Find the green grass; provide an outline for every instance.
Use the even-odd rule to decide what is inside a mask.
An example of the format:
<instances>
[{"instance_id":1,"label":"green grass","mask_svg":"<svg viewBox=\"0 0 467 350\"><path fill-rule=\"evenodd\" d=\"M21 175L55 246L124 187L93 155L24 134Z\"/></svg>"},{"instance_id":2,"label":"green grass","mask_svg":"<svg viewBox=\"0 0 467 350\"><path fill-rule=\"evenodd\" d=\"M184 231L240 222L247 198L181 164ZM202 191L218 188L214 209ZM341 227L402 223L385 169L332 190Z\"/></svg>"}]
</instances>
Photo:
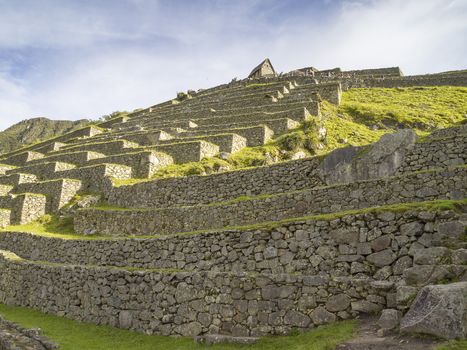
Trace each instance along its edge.
<instances>
[{"instance_id":1,"label":"green grass","mask_svg":"<svg viewBox=\"0 0 467 350\"><path fill-rule=\"evenodd\" d=\"M278 221L263 222L256 224L236 226L227 226L222 228L201 230L177 233L176 235L191 235L212 232L221 232L231 230L241 230L245 231L258 229L271 230L288 223L311 220L334 220L345 216L369 213L392 212L403 212L411 210L443 211L450 210L457 212L465 211L467 204L467 199L461 200L442 200L419 202L405 203L345 211L327 214L312 215L301 217L289 218ZM48 219L47 216L31 223L22 225L9 226L0 230L0 234L3 232L16 232L52 238L70 240L107 240L138 239L167 237L162 235L117 236L90 235L86 236L74 233L72 226L67 222L60 224L60 218L54 217ZM110 207L101 206L93 209L104 210L132 210L118 207ZM241 196L231 202L237 202L246 200L250 200L256 197ZM143 210L152 210L150 209L140 209ZM269 197L266 194L264 198Z\"/></svg>"},{"instance_id":2,"label":"green grass","mask_svg":"<svg viewBox=\"0 0 467 350\"><path fill-rule=\"evenodd\" d=\"M342 103L339 107L339 112L352 117L353 121L366 125L376 125L381 128L415 128L421 130L433 130L437 128L447 127L463 120L467 111L467 87L426 87L390 88L351 89L343 94Z\"/></svg>"},{"instance_id":3,"label":"green grass","mask_svg":"<svg viewBox=\"0 0 467 350\"><path fill-rule=\"evenodd\" d=\"M383 88L359 89L351 89L343 93L341 106L336 106L326 101L321 102L322 122L315 117L301 123L300 126L274 139L264 146L248 147L233 154L226 160L215 157L192 163L170 165L162 168L150 179L116 180L115 185L130 185L155 179L209 174L221 171L229 171L261 166L288 160L298 151L302 151L308 156L317 155L321 156L337 148L349 145L362 146L375 142L383 135L401 128L413 128L418 135L423 136L436 129L457 125L465 121L467 112L467 87L437 87ZM316 130L323 125L327 131L325 140L319 142ZM249 87L263 86L265 84L253 84Z\"/></svg>"},{"instance_id":4,"label":"green grass","mask_svg":"<svg viewBox=\"0 0 467 350\"><path fill-rule=\"evenodd\" d=\"M440 345L435 348L435 350L463 350L467 349L467 340L454 340Z\"/></svg>"},{"instance_id":5,"label":"green grass","mask_svg":"<svg viewBox=\"0 0 467 350\"><path fill-rule=\"evenodd\" d=\"M222 344L211 346L197 344L190 338L178 337L152 336L106 326L100 326L88 323L82 323L65 318L46 314L28 308L11 306L0 304L0 314L9 320L28 328L41 328L44 335L59 345L61 350L104 350L108 349L117 350L126 350L130 349L145 350L195 350L199 349L226 350L234 349L257 350L283 349L294 350L329 350L334 349L336 345L352 337L356 328L356 321L345 321L324 326L296 335L277 337L264 337L257 344L244 346L229 344Z\"/></svg>"}]
</instances>

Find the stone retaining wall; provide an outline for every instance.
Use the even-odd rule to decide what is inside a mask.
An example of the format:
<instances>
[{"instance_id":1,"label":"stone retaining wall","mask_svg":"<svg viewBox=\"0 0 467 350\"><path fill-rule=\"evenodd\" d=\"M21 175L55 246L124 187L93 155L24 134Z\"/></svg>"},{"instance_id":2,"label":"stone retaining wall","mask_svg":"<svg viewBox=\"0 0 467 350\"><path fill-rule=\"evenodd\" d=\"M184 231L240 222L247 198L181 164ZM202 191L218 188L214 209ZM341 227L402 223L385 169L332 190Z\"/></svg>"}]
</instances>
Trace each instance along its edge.
<instances>
[{"instance_id":1,"label":"stone retaining wall","mask_svg":"<svg viewBox=\"0 0 467 350\"><path fill-rule=\"evenodd\" d=\"M27 192L43 194L47 196L47 200L46 213L55 213L68 203L76 194L81 188L81 181L72 179L61 179L59 180L52 180L35 183L27 183L18 185L14 190L23 193Z\"/></svg>"},{"instance_id":2,"label":"stone retaining wall","mask_svg":"<svg viewBox=\"0 0 467 350\"><path fill-rule=\"evenodd\" d=\"M27 259L67 264L133 267L152 269L181 269L193 271L220 271L227 272L254 271L258 273L298 273L310 275L326 273L332 276L348 276L399 281L405 270L412 267L414 255L419 255L426 249L445 244L447 240L460 241L467 224L461 215L449 210L439 211L429 211L414 208L393 212L389 209L320 219L297 220L277 225L271 228L266 227L254 229L215 231L190 235L136 239L121 239L65 240L60 238L44 237L24 233L8 232L0 234L0 249L10 250ZM445 254L446 261L451 260Z\"/></svg>"},{"instance_id":3,"label":"stone retaining wall","mask_svg":"<svg viewBox=\"0 0 467 350\"><path fill-rule=\"evenodd\" d=\"M34 174L38 179L45 180L52 178L54 178L56 173L59 172L69 170L76 168L75 164L70 164L62 162L48 162L46 163L42 163L34 164L16 168L7 172L7 174L21 173Z\"/></svg>"},{"instance_id":4,"label":"stone retaining wall","mask_svg":"<svg viewBox=\"0 0 467 350\"><path fill-rule=\"evenodd\" d=\"M219 146L213 144L205 141L192 141L190 142L184 142L168 144L161 145L148 147L149 149L153 149L159 152L166 153L170 155L173 159L175 163L197 162L201 160L206 157L212 157L218 153L219 153Z\"/></svg>"},{"instance_id":5,"label":"stone retaining wall","mask_svg":"<svg viewBox=\"0 0 467 350\"><path fill-rule=\"evenodd\" d=\"M153 334L193 336L206 333L225 333L237 336L257 336L289 333L293 328L304 329L357 315L361 312L376 312L387 307L395 306L394 283L388 282L342 278L331 278L324 276L234 274L209 272L189 273L165 273L146 271L130 271L99 267L43 265L7 259L0 257L0 302L39 309L47 313L57 314L78 320L115 326Z\"/></svg>"},{"instance_id":6,"label":"stone retaining wall","mask_svg":"<svg viewBox=\"0 0 467 350\"><path fill-rule=\"evenodd\" d=\"M113 164L121 164L132 168L132 173L131 177L136 178L147 178L153 175L154 172L159 168L173 163L173 159L168 155L163 153L151 151L145 151L141 152L127 153L109 156L107 157L94 159L89 161L88 165L100 164L104 163Z\"/></svg>"},{"instance_id":7,"label":"stone retaining wall","mask_svg":"<svg viewBox=\"0 0 467 350\"><path fill-rule=\"evenodd\" d=\"M230 200L239 197L298 190L325 184L317 176L317 171L320 161L316 158L312 158L281 163L266 167L260 167L239 171L235 171L205 176L195 176L179 178L163 179L155 181L150 181L130 186L114 187L108 197L109 204L125 207L157 207L173 205L191 205Z\"/></svg>"},{"instance_id":8,"label":"stone retaining wall","mask_svg":"<svg viewBox=\"0 0 467 350\"><path fill-rule=\"evenodd\" d=\"M467 138L463 135L436 140L435 139L420 143L415 144L413 148L408 151L401 165L397 171L398 173L411 172L429 169L452 166L463 164L467 164Z\"/></svg>"},{"instance_id":9,"label":"stone retaining wall","mask_svg":"<svg viewBox=\"0 0 467 350\"><path fill-rule=\"evenodd\" d=\"M106 235L134 235L169 234L259 223L320 213L325 213L412 201L425 201L439 199L460 199L466 197L467 168L462 167L451 170L417 173L399 177L391 177L375 180L355 182L350 184L332 186L279 194L271 196L235 201L231 203L217 203L184 207L174 207L159 209L104 209L86 209L78 211L75 217L75 231L79 233L98 233Z\"/></svg>"}]
</instances>

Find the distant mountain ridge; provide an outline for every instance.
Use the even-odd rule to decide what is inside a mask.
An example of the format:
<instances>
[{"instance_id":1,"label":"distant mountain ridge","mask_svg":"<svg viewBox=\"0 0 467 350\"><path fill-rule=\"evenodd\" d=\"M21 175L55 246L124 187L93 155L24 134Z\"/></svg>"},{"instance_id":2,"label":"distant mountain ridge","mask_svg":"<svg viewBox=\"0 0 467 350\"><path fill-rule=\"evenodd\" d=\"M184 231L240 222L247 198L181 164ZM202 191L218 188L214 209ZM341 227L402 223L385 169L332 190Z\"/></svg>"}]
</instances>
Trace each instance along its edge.
<instances>
[{"instance_id":1,"label":"distant mountain ridge","mask_svg":"<svg viewBox=\"0 0 467 350\"><path fill-rule=\"evenodd\" d=\"M89 123L89 120L83 119L75 121L61 120L52 120L42 117L24 120L0 132L0 153L9 152L36 142L61 135L83 127Z\"/></svg>"}]
</instances>

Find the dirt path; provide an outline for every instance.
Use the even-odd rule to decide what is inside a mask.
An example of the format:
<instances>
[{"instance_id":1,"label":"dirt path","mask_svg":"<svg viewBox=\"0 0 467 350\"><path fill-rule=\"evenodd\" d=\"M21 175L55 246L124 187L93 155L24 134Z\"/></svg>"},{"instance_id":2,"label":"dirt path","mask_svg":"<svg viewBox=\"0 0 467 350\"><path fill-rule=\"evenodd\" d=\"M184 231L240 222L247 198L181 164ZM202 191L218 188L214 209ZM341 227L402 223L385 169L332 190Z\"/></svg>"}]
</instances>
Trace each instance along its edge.
<instances>
[{"instance_id":1,"label":"dirt path","mask_svg":"<svg viewBox=\"0 0 467 350\"><path fill-rule=\"evenodd\" d=\"M359 320L359 327L356 336L350 340L337 346L335 350L433 350L435 345L441 344L441 341L427 337L415 337L394 333L381 337L377 336L377 331L379 327L377 325L377 318L363 318Z\"/></svg>"}]
</instances>

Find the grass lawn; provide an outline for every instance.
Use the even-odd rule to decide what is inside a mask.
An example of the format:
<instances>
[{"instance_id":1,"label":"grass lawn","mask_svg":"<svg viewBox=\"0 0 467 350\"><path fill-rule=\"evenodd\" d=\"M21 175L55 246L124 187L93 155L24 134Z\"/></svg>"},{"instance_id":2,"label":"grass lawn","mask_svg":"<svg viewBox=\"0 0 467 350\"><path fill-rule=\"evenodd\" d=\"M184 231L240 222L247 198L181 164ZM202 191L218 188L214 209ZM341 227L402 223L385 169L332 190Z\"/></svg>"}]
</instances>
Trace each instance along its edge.
<instances>
[{"instance_id":1,"label":"grass lawn","mask_svg":"<svg viewBox=\"0 0 467 350\"><path fill-rule=\"evenodd\" d=\"M450 341L435 348L435 350L463 350L467 349L467 340L456 340L454 341Z\"/></svg>"},{"instance_id":2,"label":"grass lawn","mask_svg":"<svg viewBox=\"0 0 467 350\"><path fill-rule=\"evenodd\" d=\"M107 349L118 350L179 350L204 349L221 350L237 349L260 350L280 349L295 350L329 350L334 349L336 345L350 338L356 329L356 321L345 321L320 327L307 332L291 336L275 337L266 337L260 340L257 344L244 346L238 345L224 344L209 346L197 344L190 338L179 338L159 336L151 336L106 326L98 326L93 324L77 322L66 318L45 314L29 308L17 307L0 304L0 314L9 320L28 328L41 328L44 335L58 344L62 350L103 350Z\"/></svg>"}]
</instances>

